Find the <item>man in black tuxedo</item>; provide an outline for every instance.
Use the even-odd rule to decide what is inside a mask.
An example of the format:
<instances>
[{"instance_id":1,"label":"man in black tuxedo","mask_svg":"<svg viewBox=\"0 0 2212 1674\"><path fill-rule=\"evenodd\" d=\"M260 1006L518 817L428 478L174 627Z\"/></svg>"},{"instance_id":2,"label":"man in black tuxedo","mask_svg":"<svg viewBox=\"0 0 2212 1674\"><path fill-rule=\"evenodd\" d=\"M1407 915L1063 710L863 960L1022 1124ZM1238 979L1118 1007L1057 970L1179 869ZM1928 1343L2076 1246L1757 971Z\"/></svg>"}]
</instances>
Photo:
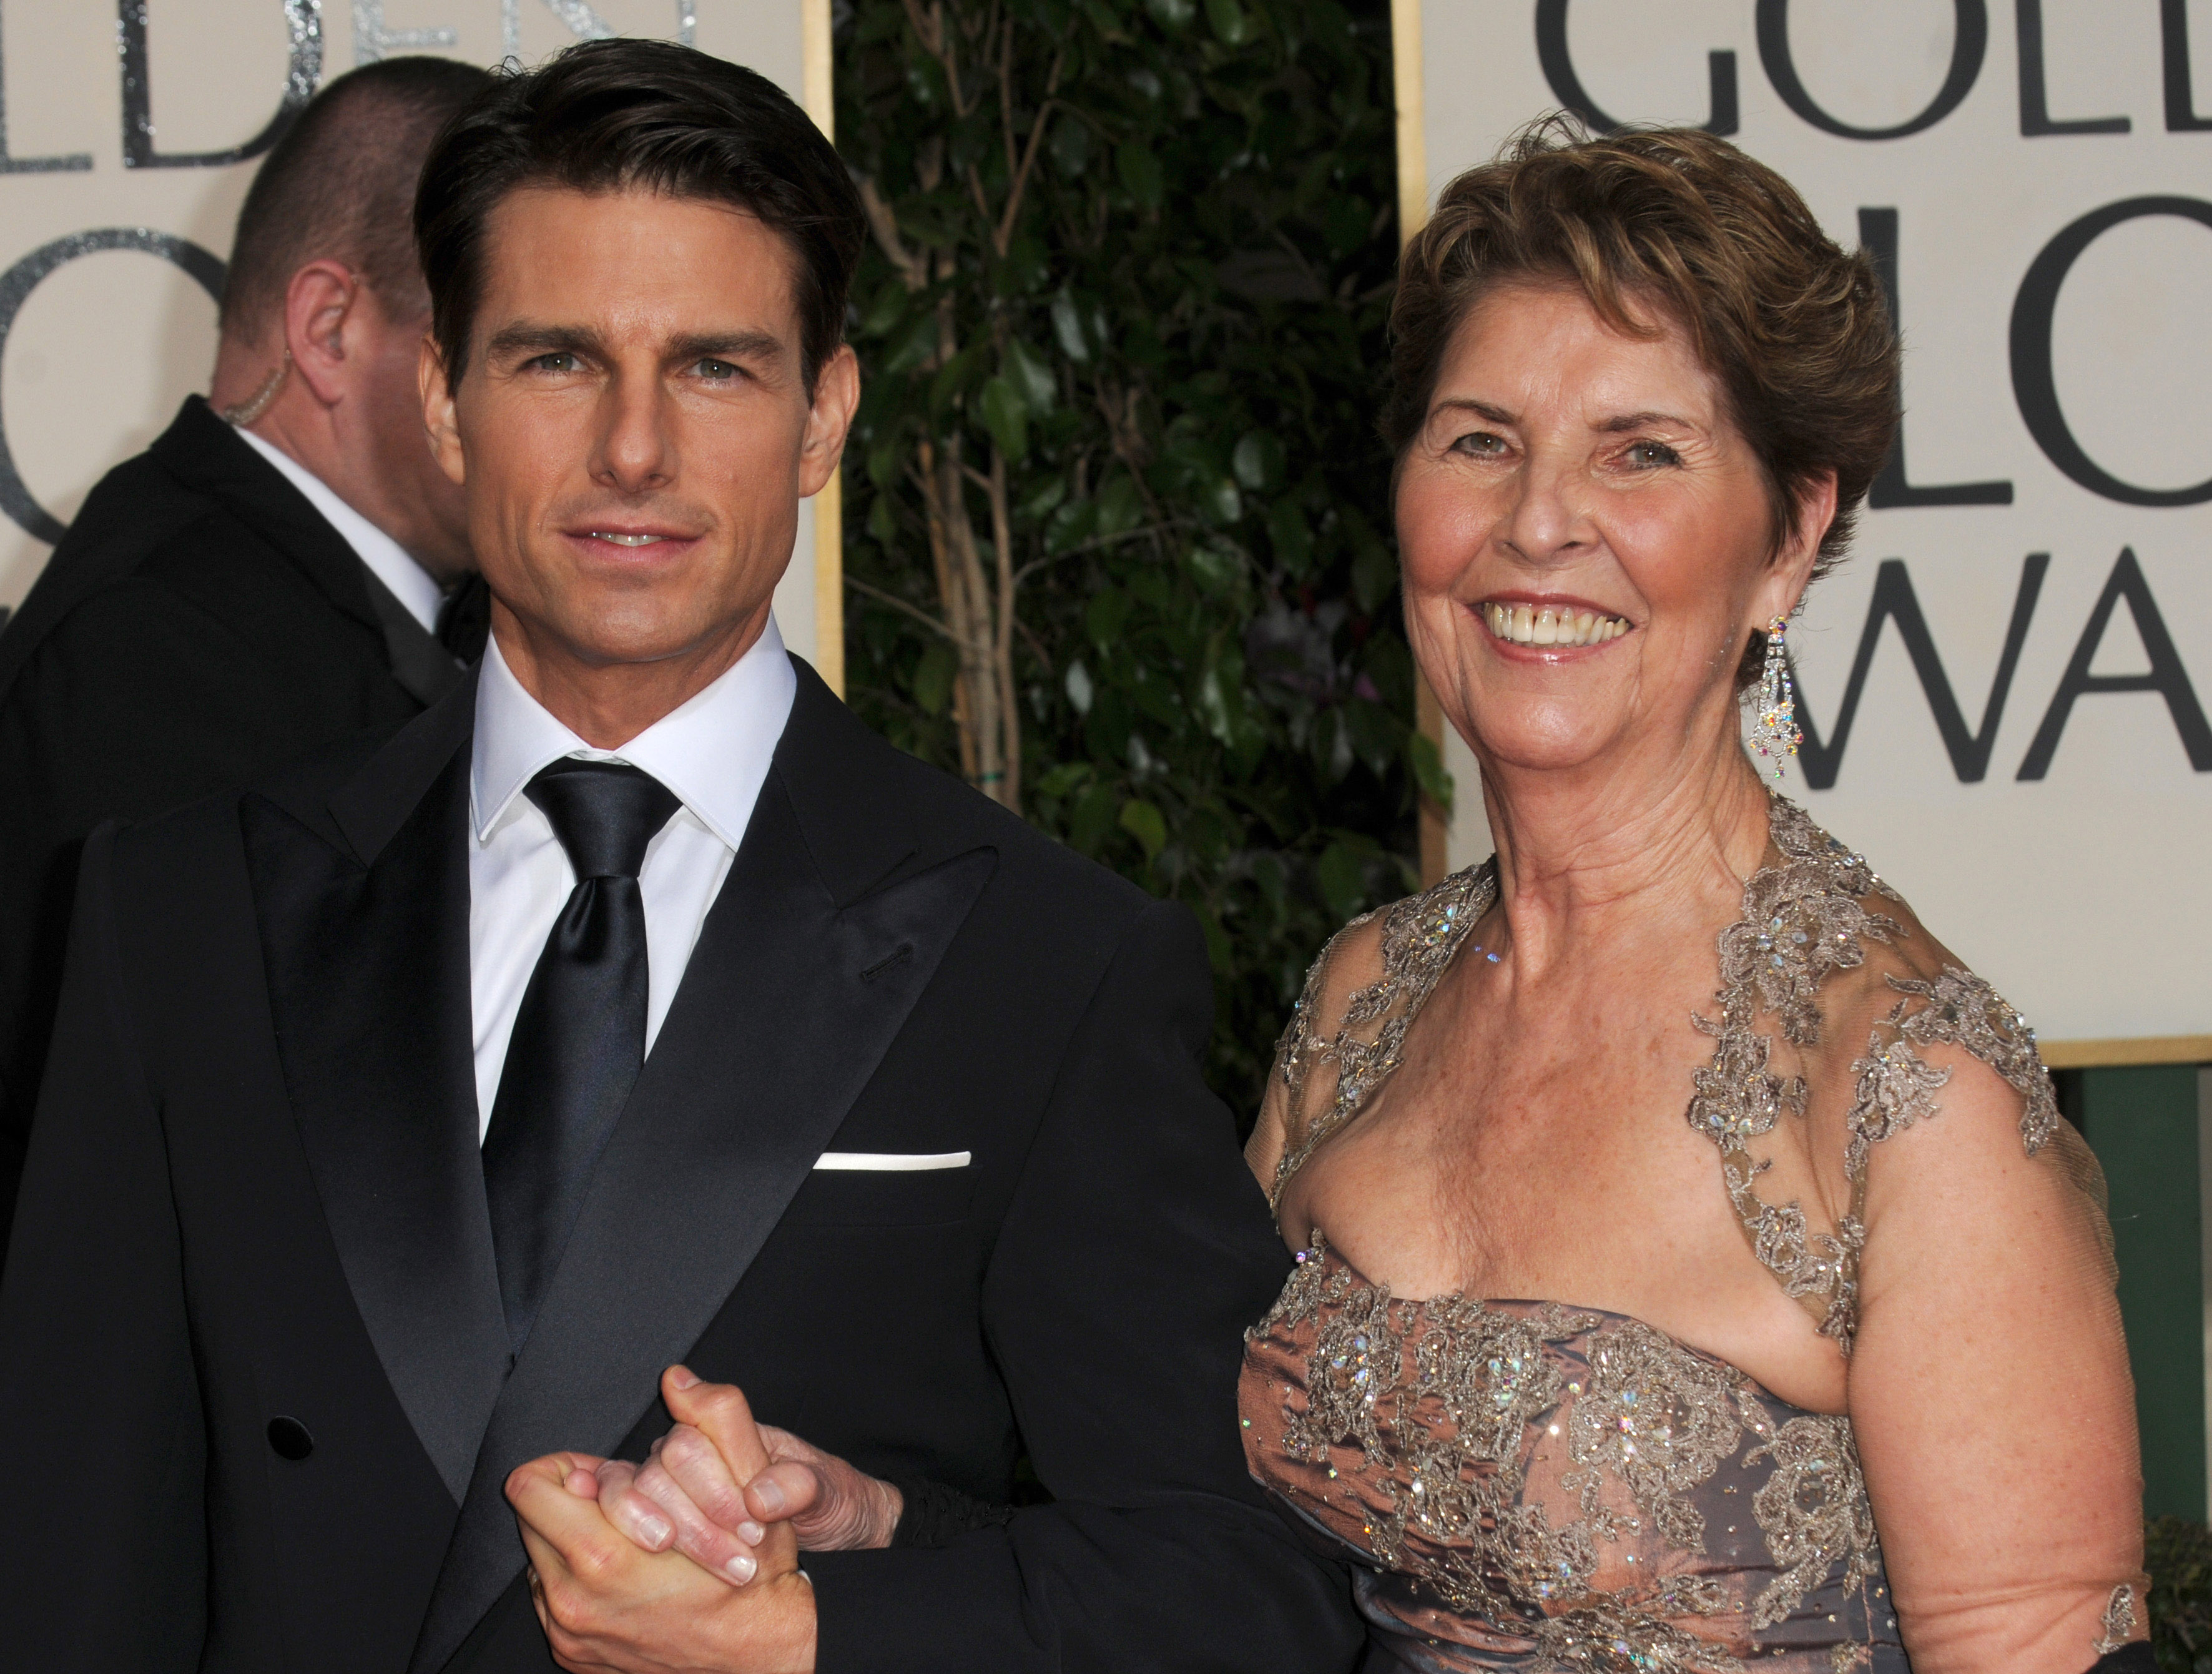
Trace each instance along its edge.
<instances>
[{"instance_id":1,"label":"man in black tuxedo","mask_svg":"<svg viewBox=\"0 0 2212 1674\"><path fill-rule=\"evenodd\" d=\"M424 441L414 374L428 310L409 227L414 186L435 128L487 82L483 72L451 60L393 58L343 76L313 99L264 162L242 208L228 271L211 398L190 398L166 434L100 482L0 642L0 1248L3 1251L58 989L79 845L101 819L144 817L247 780L352 731L401 724L453 687L483 641L479 590L457 590L470 565L462 496L435 466Z\"/></svg>"},{"instance_id":2,"label":"man in black tuxedo","mask_svg":"<svg viewBox=\"0 0 2212 1674\"><path fill-rule=\"evenodd\" d=\"M854 358L839 340L862 215L836 155L791 100L751 72L665 43L606 40L504 80L447 130L424 170L416 226L434 308L423 402L492 595L492 641L478 673L386 741L362 740L155 822L97 831L86 845L64 994L0 1312L0 1433L11 1436L18 1502L0 1557L0 1631L26 1668L541 1674L551 1665L505 1487L516 1469L564 1446L638 1460L671 1423L656 1384L678 1359L864 1470L1004 1502L1024 1448L1054 1499L943 1544L809 1555L806 1580L732 1588L675 1554L632 1553L670 1580L638 1625L707 1666L882 1673L1345 1669L1359 1644L1344 1574L1307 1555L1246 1477L1233 1406L1243 1329L1272 1302L1289 1261L1199 1064L1211 982L1195 924L877 739L778 641L769 607L805 497L828 481L859 394Z\"/></svg>"}]
</instances>

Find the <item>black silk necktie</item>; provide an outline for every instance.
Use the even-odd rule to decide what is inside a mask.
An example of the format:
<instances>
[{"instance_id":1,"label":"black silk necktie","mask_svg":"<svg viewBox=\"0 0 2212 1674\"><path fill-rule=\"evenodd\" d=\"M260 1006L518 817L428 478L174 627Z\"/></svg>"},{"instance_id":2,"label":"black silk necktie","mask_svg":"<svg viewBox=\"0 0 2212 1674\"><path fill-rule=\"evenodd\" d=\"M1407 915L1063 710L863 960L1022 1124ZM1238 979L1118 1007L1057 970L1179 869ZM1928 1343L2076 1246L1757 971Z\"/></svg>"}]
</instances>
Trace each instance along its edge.
<instances>
[{"instance_id":1,"label":"black silk necktie","mask_svg":"<svg viewBox=\"0 0 2212 1674\"><path fill-rule=\"evenodd\" d=\"M493 1239L511 1343L519 1353L563 1251L593 1168L643 1063L648 1002L647 931L638 876L648 843L681 804L676 795L635 767L572 759L556 763L536 776L523 793L545 813L574 869L577 881L548 938L524 995L505 1058L482 1154Z\"/></svg>"}]
</instances>

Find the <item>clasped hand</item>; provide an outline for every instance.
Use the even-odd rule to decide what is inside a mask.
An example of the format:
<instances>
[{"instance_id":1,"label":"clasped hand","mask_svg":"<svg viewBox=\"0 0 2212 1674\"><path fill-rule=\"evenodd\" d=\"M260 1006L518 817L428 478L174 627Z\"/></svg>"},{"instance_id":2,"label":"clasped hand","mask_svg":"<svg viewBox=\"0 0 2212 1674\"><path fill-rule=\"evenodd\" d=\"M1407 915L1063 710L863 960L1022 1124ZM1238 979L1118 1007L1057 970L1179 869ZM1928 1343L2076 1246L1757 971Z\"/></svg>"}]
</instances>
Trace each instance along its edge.
<instances>
[{"instance_id":1,"label":"clasped hand","mask_svg":"<svg viewBox=\"0 0 2212 1674\"><path fill-rule=\"evenodd\" d=\"M573 1673L671 1674L678 1670L728 1674L811 1674L815 1655L811 1588L798 1566L798 1552L886 1545L902 1508L897 1491L781 1430L756 1423L742 1392L673 1367L663 1375L662 1395L677 1423L644 1466L574 1452L551 1454L516 1469L506 1483L530 1559L532 1599L556 1660Z\"/></svg>"}]
</instances>

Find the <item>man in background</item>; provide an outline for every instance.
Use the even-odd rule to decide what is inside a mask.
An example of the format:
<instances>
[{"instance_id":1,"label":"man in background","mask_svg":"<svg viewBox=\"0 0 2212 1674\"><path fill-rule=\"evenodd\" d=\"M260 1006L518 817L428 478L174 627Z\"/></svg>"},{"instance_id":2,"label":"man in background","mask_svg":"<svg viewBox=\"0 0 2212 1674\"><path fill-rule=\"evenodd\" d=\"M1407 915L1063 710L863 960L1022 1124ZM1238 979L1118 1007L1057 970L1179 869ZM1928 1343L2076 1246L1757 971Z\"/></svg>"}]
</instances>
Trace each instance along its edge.
<instances>
[{"instance_id":1,"label":"man in background","mask_svg":"<svg viewBox=\"0 0 2212 1674\"><path fill-rule=\"evenodd\" d=\"M422 163L438 127L486 82L485 72L449 59L403 57L336 79L312 101L265 161L241 209L227 280L210 396L190 398L159 440L101 479L0 642L0 1254L3 1254L55 1002L81 842L101 819L143 817L254 778L289 758L360 729L397 727L447 692L483 643L483 595L472 584L462 493L435 465L423 434L416 366L430 308L414 247L410 216Z\"/></svg>"}]
</instances>

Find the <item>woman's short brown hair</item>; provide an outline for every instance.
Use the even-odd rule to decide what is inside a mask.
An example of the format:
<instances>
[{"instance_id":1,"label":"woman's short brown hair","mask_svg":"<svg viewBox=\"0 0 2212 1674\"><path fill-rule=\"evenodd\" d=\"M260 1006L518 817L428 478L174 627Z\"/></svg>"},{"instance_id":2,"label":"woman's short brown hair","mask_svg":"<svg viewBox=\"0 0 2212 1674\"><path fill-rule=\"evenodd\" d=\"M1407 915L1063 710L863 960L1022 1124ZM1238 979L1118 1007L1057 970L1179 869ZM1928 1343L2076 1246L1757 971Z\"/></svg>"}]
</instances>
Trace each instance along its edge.
<instances>
[{"instance_id":1,"label":"woman's short brown hair","mask_svg":"<svg viewBox=\"0 0 2212 1674\"><path fill-rule=\"evenodd\" d=\"M1571 119L1554 115L1523 129L1492 162L1463 173L1446 188L1431 220L1405 251L1392 316L1392 388L1382 418L1386 440L1401 458L1421 429L1451 338L1479 299L1502 283L1573 283L1612 327L1639 336L1654 334L1653 309L1685 329L1765 476L1778 547L1797 498L1827 470L1836 474L1838 506L1812 574L1826 575L1847 549L1857 508L1887 456L1899 415L1899 347L1878 276L1865 254L1841 250L1784 179L1729 143L1697 129L1650 129L1591 137Z\"/></svg>"}]
</instances>

